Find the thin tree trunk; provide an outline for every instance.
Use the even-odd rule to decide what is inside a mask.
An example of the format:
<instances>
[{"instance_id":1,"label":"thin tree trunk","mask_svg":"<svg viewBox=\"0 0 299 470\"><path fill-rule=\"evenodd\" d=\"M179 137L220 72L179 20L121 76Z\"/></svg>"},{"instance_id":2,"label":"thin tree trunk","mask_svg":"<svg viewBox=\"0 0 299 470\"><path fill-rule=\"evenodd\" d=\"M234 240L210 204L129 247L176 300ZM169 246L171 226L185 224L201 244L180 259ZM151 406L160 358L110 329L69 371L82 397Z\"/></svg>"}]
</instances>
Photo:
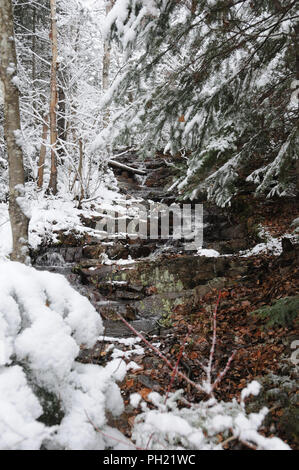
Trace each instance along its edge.
<instances>
[{"instance_id":1,"label":"thin tree trunk","mask_svg":"<svg viewBox=\"0 0 299 470\"><path fill-rule=\"evenodd\" d=\"M295 95L296 93L298 112L299 110L299 90L298 92L299 84L299 22L297 22L294 29L295 33L294 37L295 57L296 77L296 79L295 90L296 88ZM296 165L296 180L297 194L299 197L299 161L297 158ZM299 119L297 119L297 128L299 131Z\"/></svg>"},{"instance_id":2,"label":"thin tree trunk","mask_svg":"<svg viewBox=\"0 0 299 470\"><path fill-rule=\"evenodd\" d=\"M33 4L32 9L33 7L32 18L32 79L33 97L33 101L32 105L35 112L36 111L35 90L36 70L36 8Z\"/></svg>"},{"instance_id":3,"label":"thin tree trunk","mask_svg":"<svg viewBox=\"0 0 299 470\"><path fill-rule=\"evenodd\" d=\"M122 169L129 172L140 175L146 175L146 172L143 170L137 169L121 163L113 160L111 159L108 160L108 165L112 167Z\"/></svg>"},{"instance_id":4,"label":"thin tree trunk","mask_svg":"<svg viewBox=\"0 0 299 470\"><path fill-rule=\"evenodd\" d=\"M82 199L83 199L84 195L83 179L82 175L83 163L84 156L82 139L79 139L79 159L78 168L76 173L74 179L71 189L72 192L74 188L77 180L78 180L80 187L80 191L79 204Z\"/></svg>"},{"instance_id":5,"label":"thin tree trunk","mask_svg":"<svg viewBox=\"0 0 299 470\"><path fill-rule=\"evenodd\" d=\"M57 139L57 104L58 100L57 91L57 60L58 56L57 41L56 9L56 0L50 0L51 16L51 31L50 35L52 50L51 80L50 105L49 118L50 116L50 134L51 156L51 165L49 187L49 192L55 195L57 194L57 157L56 153Z\"/></svg>"},{"instance_id":6,"label":"thin tree trunk","mask_svg":"<svg viewBox=\"0 0 299 470\"><path fill-rule=\"evenodd\" d=\"M10 259L21 262L26 262L28 259L28 228L29 220L22 210L19 199L24 191L24 174L23 153L18 139L21 139L21 131L19 101L19 92L17 87L14 83L17 71L17 63L14 34L13 13L11 0L0 0L0 52L1 56L0 67L0 74L4 89L5 140L6 139L9 168L9 212L13 241L13 250Z\"/></svg>"},{"instance_id":7,"label":"thin tree trunk","mask_svg":"<svg viewBox=\"0 0 299 470\"><path fill-rule=\"evenodd\" d=\"M44 168L46 152L47 146L46 148L46 143L48 132L49 127L48 122L48 116L44 116L44 120L42 132L42 141L38 165L38 176L37 185L39 189L42 189L43 185Z\"/></svg>"},{"instance_id":8,"label":"thin tree trunk","mask_svg":"<svg viewBox=\"0 0 299 470\"><path fill-rule=\"evenodd\" d=\"M65 94L63 89L60 85L58 88L58 111L57 126L58 138L60 143L66 143L66 109L65 105L66 99ZM59 159L58 164L64 164L65 152L64 148L61 144L57 150L57 152Z\"/></svg>"},{"instance_id":9,"label":"thin tree trunk","mask_svg":"<svg viewBox=\"0 0 299 470\"><path fill-rule=\"evenodd\" d=\"M110 41L106 40L104 42L104 46L102 76L102 89L104 93L109 87L109 80L110 62L111 50ZM104 112L104 128L105 126L106 128L109 123L110 117L110 112L108 107L107 107ZM113 0L106 0L106 17L111 10L113 6Z\"/></svg>"}]
</instances>

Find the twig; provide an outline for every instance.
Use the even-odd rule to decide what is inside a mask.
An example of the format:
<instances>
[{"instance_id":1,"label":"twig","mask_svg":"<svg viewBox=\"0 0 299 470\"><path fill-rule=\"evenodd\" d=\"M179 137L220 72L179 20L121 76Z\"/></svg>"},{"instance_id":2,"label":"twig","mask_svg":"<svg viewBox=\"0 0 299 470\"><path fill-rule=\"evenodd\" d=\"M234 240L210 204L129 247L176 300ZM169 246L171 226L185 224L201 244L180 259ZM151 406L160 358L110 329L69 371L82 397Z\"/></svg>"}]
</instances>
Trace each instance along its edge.
<instances>
[{"instance_id":1,"label":"twig","mask_svg":"<svg viewBox=\"0 0 299 470\"><path fill-rule=\"evenodd\" d=\"M227 362L226 366L222 372L218 374L218 375L212 386L212 392L216 387L221 381L226 374L229 369L231 363L235 356L237 351L235 349Z\"/></svg>"},{"instance_id":2,"label":"twig","mask_svg":"<svg viewBox=\"0 0 299 470\"><path fill-rule=\"evenodd\" d=\"M185 344L189 335L189 331L180 349L177 361L171 377L171 380L168 387L165 398L164 404L165 404L168 398L169 393L171 389L172 385L177 374L179 363L183 354L185 348Z\"/></svg>"},{"instance_id":3,"label":"twig","mask_svg":"<svg viewBox=\"0 0 299 470\"><path fill-rule=\"evenodd\" d=\"M92 421L85 410L85 414L87 418L89 423L92 425L95 431L101 434L105 437L107 437L116 441L116 442L128 445L128 442L123 441L114 437L110 435L105 433L96 426ZM136 450L146 450L144 449L139 447L134 444L130 441L129 441Z\"/></svg>"},{"instance_id":4,"label":"twig","mask_svg":"<svg viewBox=\"0 0 299 470\"><path fill-rule=\"evenodd\" d=\"M134 332L134 334L141 338L143 342L159 356L168 366L171 370L174 370L175 368L167 358L154 346L140 333L131 325L123 318L121 314L117 313L117 315L122 322L132 331ZM190 379L184 374L178 370L177 375L181 377L188 383L197 389L198 391L206 393L210 395L203 387L198 384L197 384Z\"/></svg>"},{"instance_id":5,"label":"twig","mask_svg":"<svg viewBox=\"0 0 299 470\"><path fill-rule=\"evenodd\" d=\"M207 373L207 381L211 386L211 374L212 364L214 356L215 351L216 339L216 321L217 313L221 297L221 291L219 291L217 302L214 310L213 317L213 334L212 345L211 347L209 361L206 373Z\"/></svg>"}]
</instances>

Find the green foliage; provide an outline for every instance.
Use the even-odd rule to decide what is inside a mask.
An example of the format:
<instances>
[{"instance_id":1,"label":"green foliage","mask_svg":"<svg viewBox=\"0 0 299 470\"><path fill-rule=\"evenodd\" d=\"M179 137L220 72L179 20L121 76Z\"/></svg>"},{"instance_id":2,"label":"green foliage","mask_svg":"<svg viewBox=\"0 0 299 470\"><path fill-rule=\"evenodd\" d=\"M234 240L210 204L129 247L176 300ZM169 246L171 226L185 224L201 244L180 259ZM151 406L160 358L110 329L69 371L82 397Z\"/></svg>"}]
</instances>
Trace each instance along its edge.
<instances>
[{"instance_id":1,"label":"green foliage","mask_svg":"<svg viewBox=\"0 0 299 470\"><path fill-rule=\"evenodd\" d=\"M291 297L286 297L278 300L271 306L264 307L251 313L264 320L265 318L267 321L265 327L268 328L279 326L286 327L292 327L293 324L299 313L299 295Z\"/></svg>"},{"instance_id":2,"label":"green foliage","mask_svg":"<svg viewBox=\"0 0 299 470\"><path fill-rule=\"evenodd\" d=\"M173 321L170 314L163 313L161 317L158 321L159 326L161 326L163 328L171 328L173 325Z\"/></svg>"},{"instance_id":3,"label":"green foliage","mask_svg":"<svg viewBox=\"0 0 299 470\"><path fill-rule=\"evenodd\" d=\"M207 0L190 2L151 0L127 0L129 7L126 21L119 18L113 25L113 34L117 35L128 55L128 61L115 87L114 100L122 110L111 123L110 130L115 143L127 145L132 134L143 155L154 154L155 150L163 148L174 155L184 148L188 153L187 170L182 172L178 187L181 192L193 198L200 192L205 191L209 198L221 206L230 204L232 197L240 192L246 180L256 186L256 194L273 195L294 195L296 191L296 176L294 170L298 140L296 88L296 44L299 17L295 0L253 2L249 0L238 2ZM138 16L134 16L134 7L144 5ZM122 5L122 0L117 0L116 4ZM128 104L127 98L130 93L131 99Z\"/></svg>"}]
</instances>

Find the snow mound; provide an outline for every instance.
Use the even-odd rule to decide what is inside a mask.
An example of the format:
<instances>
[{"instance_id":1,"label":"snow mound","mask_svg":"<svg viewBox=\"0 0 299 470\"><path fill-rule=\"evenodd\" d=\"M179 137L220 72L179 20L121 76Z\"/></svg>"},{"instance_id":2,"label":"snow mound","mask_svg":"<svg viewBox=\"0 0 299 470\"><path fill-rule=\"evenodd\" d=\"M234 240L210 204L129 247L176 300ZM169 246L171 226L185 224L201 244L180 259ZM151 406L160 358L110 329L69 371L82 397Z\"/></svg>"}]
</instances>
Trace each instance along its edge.
<instances>
[{"instance_id":1,"label":"snow mound","mask_svg":"<svg viewBox=\"0 0 299 470\"><path fill-rule=\"evenodd\" d=\"M42 446L49 449L99 450L119 445L118 441L109 442L104 432L106 425L105 409L110 410L115 416L123 412L123 403L118 386L114 381L122 380L126 372L126 367L122 360L112 361L105 367L89 364L81 364L76 361L81 345L91 347L103 331L102 320L90 302L73 289L62 275L38 271L33 268L14 262L0 262L0 449L38 449Z\"/></svg>"},{"instance_id":2,"label":"snow mound","mask_svg":"<svg viewBox=\"0 0 299 470\"><path fill-rule=\"evenodd\" d=\"M201 248L199 249L198 249L197 253L199 256L212 257L216 257L220 256L220 253L217 251L213 249L205 249Z\"/></svg>"},{"instance_id":3,"label":"snow mound","mask_svg":"<svg viewBox=\"0 0 299 470\"><path fill-rule=\"evenodd\" d=\"M235 398L230 402L217 401L213 398L196 404L190 404L190 408L179 408L177 404L183 392L178 390L177 392L170 394L167 400L156 392L150 393L147 398L155 405L157 409L149 409L145 402L141 402L142 413L136 417L132 434L132 438L138 447L156 450L170 449L175 450L222 450L227 441L238 440L259 450L290 450L290 447L277 437L267 438L261 435L258 431L269 409L264 408L257 413L246 414L243 400L239 404ZM257 395L260 387L255 380L244 391L242 399L251 394ZM133 394L131 398L131 405L137 407L141 401ZM218 439L221 432L222 439Z\"/></svg>"}]
</instances>

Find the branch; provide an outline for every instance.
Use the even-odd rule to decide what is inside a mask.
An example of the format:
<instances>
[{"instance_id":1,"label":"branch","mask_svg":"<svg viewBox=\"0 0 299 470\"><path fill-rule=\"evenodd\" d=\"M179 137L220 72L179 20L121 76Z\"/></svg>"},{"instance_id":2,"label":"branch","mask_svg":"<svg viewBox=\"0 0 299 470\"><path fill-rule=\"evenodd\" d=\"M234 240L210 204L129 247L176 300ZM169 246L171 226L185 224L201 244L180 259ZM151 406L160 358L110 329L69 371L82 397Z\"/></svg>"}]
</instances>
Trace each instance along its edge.
<instances>
[{"instance_id":1,"label":"branch","mask_svg":"<svg viewBox=\"0 0 299 470\"><path fill-rule=\"evenodd\" d=\"M115 161L111 159L108 160L108 165L112 167L118 168L129 171L129 172L134 173L140 175L146 175L146 172L143 170L137 169L126 165Z\"/></svg>"}]
</instances>

